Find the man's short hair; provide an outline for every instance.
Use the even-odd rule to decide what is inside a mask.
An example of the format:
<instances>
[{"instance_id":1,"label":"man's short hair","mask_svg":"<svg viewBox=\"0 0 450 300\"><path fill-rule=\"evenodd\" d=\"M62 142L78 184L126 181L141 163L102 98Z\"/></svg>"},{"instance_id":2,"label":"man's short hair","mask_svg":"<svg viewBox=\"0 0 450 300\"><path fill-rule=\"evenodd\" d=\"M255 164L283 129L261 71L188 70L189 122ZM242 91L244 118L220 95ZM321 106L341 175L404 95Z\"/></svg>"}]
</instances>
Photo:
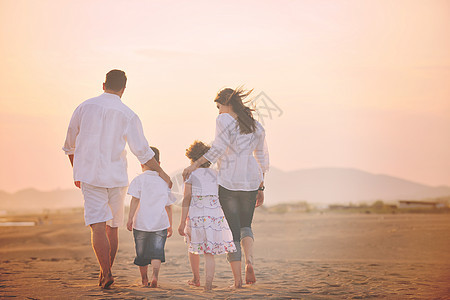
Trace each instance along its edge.
<instances>
[{"instance_id":1,"label":"man's short hair","mask_svg":"<svg viewBox=\"0 0 450 300\"><path fill-rule=\"evenodd\" d=\"M154 147L150 147L155 154L154 157L155 159L159 164L160 160L160 153L158 148Z\"/></svg>"},{"instance_id":2,"label":"man's short hair","mask_svg":"<svg viewBox=\"0 0 450 300\"><path fill-rule=\"evenodd\" d=\"M105 87L107 89L112 90L117 92L121 90L126 86L127 78L125 72L120 70L115 69L110 71L106 74Z\"/></svg>"}]
</instances>

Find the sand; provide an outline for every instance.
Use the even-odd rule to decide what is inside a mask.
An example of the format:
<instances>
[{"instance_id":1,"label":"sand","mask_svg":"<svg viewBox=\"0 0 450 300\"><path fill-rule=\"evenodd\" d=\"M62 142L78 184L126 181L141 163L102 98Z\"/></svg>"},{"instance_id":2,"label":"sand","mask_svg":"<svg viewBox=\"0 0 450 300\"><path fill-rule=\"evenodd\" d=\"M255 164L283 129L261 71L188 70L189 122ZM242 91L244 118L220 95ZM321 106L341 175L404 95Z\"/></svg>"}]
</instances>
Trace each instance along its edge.
<instances>
[{"instance_id":1,"label":"sand","mask_svg":"<svg viewBox=\"0 0 450 300\"><path fill-rule=\"evenodd\" d=\"M134 249L132 234L124 228L120 229L120 247L113 270L116 281L111 290L102 290L97 285L98 267L90 243L90 231L83 224L82 212L78 211L49 215L42 225L31 227L0 227L0 298L16 297L20 299L100 299L139 299L158 298L181 299L254 299L262 297L272 299L364 299L368 298L413 299L450 299L450 214L365 215L361 214L303 214L297 213L275 214L257 210L254 221L255 243L255 267L257 282L253 285L245 285L241 290L233 290L228 287L232 284L232 275L224 255L216 257L216 277L214 281L215 289L211 292L204 292L202 288L190 287L185 283L191 276L185 245L178 233L169 239L166 245L166 263L162 265L159 287L155 289L141 287L138 268L133 265ZM10 221L35 221L40 216L6 217ZM174 214L175 226L178 227L179 214Z\"/></svg>"}]
</instances>

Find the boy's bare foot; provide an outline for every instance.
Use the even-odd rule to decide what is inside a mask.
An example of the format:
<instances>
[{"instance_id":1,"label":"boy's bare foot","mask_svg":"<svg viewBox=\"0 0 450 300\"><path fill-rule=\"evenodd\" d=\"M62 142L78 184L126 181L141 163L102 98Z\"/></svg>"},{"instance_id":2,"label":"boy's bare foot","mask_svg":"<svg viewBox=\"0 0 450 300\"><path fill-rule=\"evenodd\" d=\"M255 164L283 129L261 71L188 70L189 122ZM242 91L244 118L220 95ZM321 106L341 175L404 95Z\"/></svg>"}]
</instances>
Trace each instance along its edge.
<instances>
[{"instance_id":1,"label":"boy's bare foot","mask_svg":"<svg viewBox=\"0 0 450 300\"><path fill-rule=\"evenodd\" d=\"M245 274L246 284L254 284L256 281L256 279L253 267L251 264L247 264L245 270Z\"/></svg>"},{"instance_id":2,"label":"boy's bare foot","mask_svg":"<svg viewBox=\"0 0 450 300\"><path fill-rule=\"evenodd\" d=\"M158 287L157 284L157 279L152 279L152 281L150 285L150 288L157 288Z\"/></svg>"},{"instance_id":3,"label":"boy's bare foot","mask_svg":"<svg viewBox=\"0 0 450 300\"><path fill-rule=\"evenodd\" d=\"M188 285L197 286L195 287L200 287L200 279L193 278L193 279L188 281L188 283L187 281Z\"/></svg>"},{"instance_id":4,"label":"boy's bare foot","mask_svg":"<svg viewBox=\"0 0 450 300\"><path fill-rule=\"evenodd\" d=\"M235 282L234 285L231 285L230 288L235 289L239 289L243 287L242 285L242 281L238 281L240 282Z\"/></svg>"},{"instance_id":5,"label":"boy's bare foot","mask_svg":"<svg viewBox=\"0 0 450 300\"><path fill-rule=\"evenodd\" d=\"M109 275L103 277L101 281L101 287L104 289L109 289L110 286L114 283L114 279L111 273L107 274Z\"/></svg>"}]
</instances>

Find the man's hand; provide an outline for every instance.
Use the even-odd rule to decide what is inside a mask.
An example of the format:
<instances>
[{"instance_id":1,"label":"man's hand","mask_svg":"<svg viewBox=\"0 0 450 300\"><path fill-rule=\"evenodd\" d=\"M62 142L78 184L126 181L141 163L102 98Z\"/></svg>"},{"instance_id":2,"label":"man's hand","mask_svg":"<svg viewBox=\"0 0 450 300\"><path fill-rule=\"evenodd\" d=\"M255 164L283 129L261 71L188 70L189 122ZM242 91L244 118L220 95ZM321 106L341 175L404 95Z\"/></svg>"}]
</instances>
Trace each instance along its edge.
<instances>
[{"instance_id":1,"label":"man's hand","mask_svg":"<svg viewBox=\"0 0 450 300\"><path fill-rule=\"evenodd\" d=\"M262 205L264 201L264 192L260 190L259 189L257 194L255 207L258 207Z\"/></svg>"},{"instance_id":2,"label":"man's hand","mask_svg":"<svg viewBox=\"0 0 450 300\"><path fill-rule=\"evenodd\" d=\"M181 236L185 236L184 230L185 226L185 224L181 223L178 228L178 232Z\"/></svg>"},{"instance_id":3,"label":"man's hand","mask_svg":"<svg viewBox=\"0 0 450 300\"><path fill-rule=\"evenodd\" d=\"M167 183L169 188L171 189L173 185L173 184L170 177L164 172L162 172L161 174L160 172L160 177Z\"/></svg>"},{"instance_id":4,"label":"man's hand","mask_svg":"<svg viewBox=\"0 0 450 300\"><path fill-rule=\"evenodd\" d=\"M167 237L170 238L172 236L173 232L172 226L171 225L168 229L167 227Z\"/></svg>"},{"instance_id":5,"label":"man's hand","mask_svg":"<svg viewBox=\"0 0 450 300\"><path fill-rule=\"evenodd\" d=\"M133 227L133 220L131 219L129 219L127 223L127 229L130 231L132 231Z\"/></svg>"},{"instance_id":6,"label":"man's hand","mask_svg":"<svg viewBox=\"0 0 450 300\"><path fill-rule=\"evenodd\" d=\"M74 181L74 183L77 188L81 188L81 184L80 181Z\"/></svg>"}]
</instances>

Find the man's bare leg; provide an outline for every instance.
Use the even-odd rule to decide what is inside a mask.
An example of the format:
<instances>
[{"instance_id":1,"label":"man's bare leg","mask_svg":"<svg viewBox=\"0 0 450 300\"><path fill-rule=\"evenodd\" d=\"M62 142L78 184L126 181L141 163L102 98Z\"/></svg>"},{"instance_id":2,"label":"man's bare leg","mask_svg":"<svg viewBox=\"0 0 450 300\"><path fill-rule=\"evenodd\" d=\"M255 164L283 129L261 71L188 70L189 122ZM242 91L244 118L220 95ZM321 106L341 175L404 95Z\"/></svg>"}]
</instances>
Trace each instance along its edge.
<instances>
[{"instance_id":1,"label":"man's bare leg","mask_svg":"<svg viewBox=\"0 0 450 300\"><path fill-rule=\"evenodd\" d=\"M146 266L139 266L139 268L141 276L143 286L147 286L149 285L148 278L148 265Z\"/></svg>"},{"instance_id":2,"label":"man's bare leg","mask_svg":"<svg viewBox=\"0 0 450 300\"><path fill-rule=\"evenodd\" d=\"M118 228L116 227L111 227L108 225L106 225L106 232L110 247L110 268L111 270L118 250ZM99 286L101 286L101 283L103 279L103 274L101 270L100 269L99 280Z\"/></svg>"},{"instance_id":3,"label":"man's bare leg","mask_svg":"<svg viewBox=\"0 0 450 300\"><path fill-rule=\"evenodd\" d=\"M151 261L152 269L152 280L150 286L152 288L157 288L157 284L159 272L161 264L161 260L156 259L152 259Z\"/></svg>"},{"instance_id":4,"label":"man's bare leg","mask_svg":"<svg viewBox=\"0 0 450 300\"><path fill-rule=\"evenodd\" d=\"M252 284L256 282L256 279L253 267L253 243L254 241L252 237L247 236L242 239L241 244L244 251L246 268L245 266L245 274L246 284Z\"/></svg>"},{"instance_id":5,"label":"man's bare leg","mask_svg":"<svg viewBox=\"0 0 450 300\"><path fill-rule=\"evenodd\" d=\"M200 285L200 258L198 254L196 254L189 252L189 259L193 275L193 279L188 281L188 284L191 285L199 287Z\"/></svg>"},{"instance_id":6,"label":"man's bare leg","mask_svg":"<svg viewBox=\"0 0 450 300\"><path fill-rule=\"evenodd\" d=\"M206 275L205 286L205 290L208 291L212 290L212 284L214 277L215 268L215 264L214 255L213 255L209 253L206 253L204 254L205 258L205 271Z\"/></svg>"},{"instance_id":7,"label":"man's bare leg","mask_svg":"<svg viewBox=\"0 0 450 300\"><path fill-rule=\"evenodd\" d=\"M242 283L241 266L241 261L231 261L230 264L234 278L234 288L240 288L242 287Z\"/></svg>"},{"instance_id":8,"label":"man's bare leg","mask_svg":"<svg viewBox=\"0 0 450 300\"><path fill-rule=\"evenodd\" d=\"M108 224L106 227L106 233L109 241L110 249L110 268L112 268L118 249L118 227L110 227Z\"/></svg>"},{"instance_id":9,"label":"man's bare leg","mask_svg":"<svg viewBox=\"0 0 450 300\"><path fill-rule=\"evenodd\" d=\"M91 242L98 261L100 265L102 274L101 284L102 288L108 288L114 281L113 277L111 273L110 262L110 246L108 238L106 232L106 224L104 221L99 223L93 224L90 225L91 231Z\"/></svg>"}]
</instances>

